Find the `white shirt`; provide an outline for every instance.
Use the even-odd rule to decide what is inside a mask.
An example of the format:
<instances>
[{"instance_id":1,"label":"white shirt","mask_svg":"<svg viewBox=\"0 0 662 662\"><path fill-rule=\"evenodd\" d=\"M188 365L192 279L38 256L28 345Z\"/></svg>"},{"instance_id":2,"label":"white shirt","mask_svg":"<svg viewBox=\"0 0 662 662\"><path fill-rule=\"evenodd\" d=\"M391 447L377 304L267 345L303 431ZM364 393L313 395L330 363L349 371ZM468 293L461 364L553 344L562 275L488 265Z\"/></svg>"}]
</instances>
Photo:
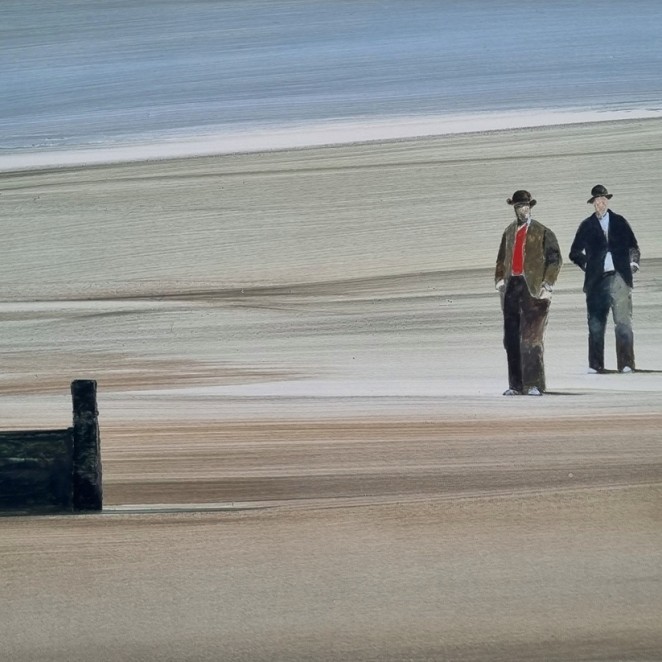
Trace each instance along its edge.
<instances>
[{"instance_id":1,"label":"white shirt","mask_svg":"<svg viewBox=\"0 0 662 662\"><path fill-rule=\"evenodd\" d=\"M606 254L604 262L604 272L608 272L615 271L612 255L609 250ZM609 225L609 211L607 211L603 217L599 218L599 221L606 238L608 239Z\"/></svg>"}]
</instances>

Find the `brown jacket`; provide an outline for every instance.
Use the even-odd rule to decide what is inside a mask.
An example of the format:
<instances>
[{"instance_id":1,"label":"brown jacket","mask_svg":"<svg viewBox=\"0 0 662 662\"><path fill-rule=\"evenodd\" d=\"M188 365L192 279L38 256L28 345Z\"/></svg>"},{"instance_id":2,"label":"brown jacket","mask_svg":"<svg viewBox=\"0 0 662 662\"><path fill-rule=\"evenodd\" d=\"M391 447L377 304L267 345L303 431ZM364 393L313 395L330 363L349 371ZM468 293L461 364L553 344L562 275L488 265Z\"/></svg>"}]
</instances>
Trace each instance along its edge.
<instances>
[{"instance_id":1,"label":"brown jacket","mask_svg":"<svg viewBox=\"0 0 662 662\"><path fill-rule=\"evenodd\" d=\"M557 240L553 232L540 223L532 219L528 228L524 250L524 277L532 296L538 298L544 281L551 286L556 282L562 263L562 258ZM503 234L497 257L495 275L495 284L504 279L506 286L511 275L512 259L517 223L516 219L506 229Z\"/></svg>"}]
</instances>

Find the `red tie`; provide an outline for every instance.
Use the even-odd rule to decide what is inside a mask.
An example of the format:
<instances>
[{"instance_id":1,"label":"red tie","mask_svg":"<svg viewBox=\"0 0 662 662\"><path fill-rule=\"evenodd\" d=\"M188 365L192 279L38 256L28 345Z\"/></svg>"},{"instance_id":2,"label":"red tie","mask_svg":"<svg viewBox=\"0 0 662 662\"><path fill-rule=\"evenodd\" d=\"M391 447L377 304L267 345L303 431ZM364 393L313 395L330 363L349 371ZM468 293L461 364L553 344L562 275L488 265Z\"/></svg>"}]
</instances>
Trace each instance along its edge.
<instances>
[{"instance_id":1,"label":"red tie","mask_svg":"<svg viewBox=\"0 0 662 662\"><path fill-rule=\"evenodd\" d=\"M525 223L519 227L516 233L515 244L513 252L512 269L512 275L518 276L523 274L524 262L524 249L525 241L528 225L528 223Z\"/></svg>"}]
</instances>

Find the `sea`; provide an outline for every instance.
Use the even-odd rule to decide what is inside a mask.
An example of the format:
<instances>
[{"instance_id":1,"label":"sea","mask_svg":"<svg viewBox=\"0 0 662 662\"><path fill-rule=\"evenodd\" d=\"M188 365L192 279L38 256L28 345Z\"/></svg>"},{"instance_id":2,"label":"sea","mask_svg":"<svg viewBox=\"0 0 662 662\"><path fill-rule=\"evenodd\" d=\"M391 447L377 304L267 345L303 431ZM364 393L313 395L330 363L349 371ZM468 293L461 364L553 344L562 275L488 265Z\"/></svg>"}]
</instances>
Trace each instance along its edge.
<instances>
[{"instance_id":1,"label":"sea","mask_svg":"<svg viewBox=\"0 0 662 662\"><path fill-rule=\"evenodd\" d=\"M0 170L78 163L263 150L588 121L662 116L662 1L653 0L1 0L0 5Z\"/></svg>"}]
</instances>

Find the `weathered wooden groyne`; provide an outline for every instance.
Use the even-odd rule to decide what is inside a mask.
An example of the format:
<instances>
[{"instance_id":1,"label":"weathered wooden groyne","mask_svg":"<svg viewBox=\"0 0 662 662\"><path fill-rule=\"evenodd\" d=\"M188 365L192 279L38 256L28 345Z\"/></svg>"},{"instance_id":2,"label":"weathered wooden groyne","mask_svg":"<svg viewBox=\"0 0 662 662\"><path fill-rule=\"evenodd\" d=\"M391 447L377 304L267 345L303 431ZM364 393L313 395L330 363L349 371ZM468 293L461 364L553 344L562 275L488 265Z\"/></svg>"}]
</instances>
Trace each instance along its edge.
<instances>
[{"instance_id":1,"label":"weathered wooden groyne","mask_svg":"<svg viewBox=\"0 0 662 662\"><path fill-rule=\"evenodd\" d=\"M76 380L71 383L71 391L73 407L73 427L57 430L10 431L0 432L0 514L34 514L54 512L81 512L102 510L102 474L97 402L97 382L92 380Z\"/></svg>"}]
</instances>

